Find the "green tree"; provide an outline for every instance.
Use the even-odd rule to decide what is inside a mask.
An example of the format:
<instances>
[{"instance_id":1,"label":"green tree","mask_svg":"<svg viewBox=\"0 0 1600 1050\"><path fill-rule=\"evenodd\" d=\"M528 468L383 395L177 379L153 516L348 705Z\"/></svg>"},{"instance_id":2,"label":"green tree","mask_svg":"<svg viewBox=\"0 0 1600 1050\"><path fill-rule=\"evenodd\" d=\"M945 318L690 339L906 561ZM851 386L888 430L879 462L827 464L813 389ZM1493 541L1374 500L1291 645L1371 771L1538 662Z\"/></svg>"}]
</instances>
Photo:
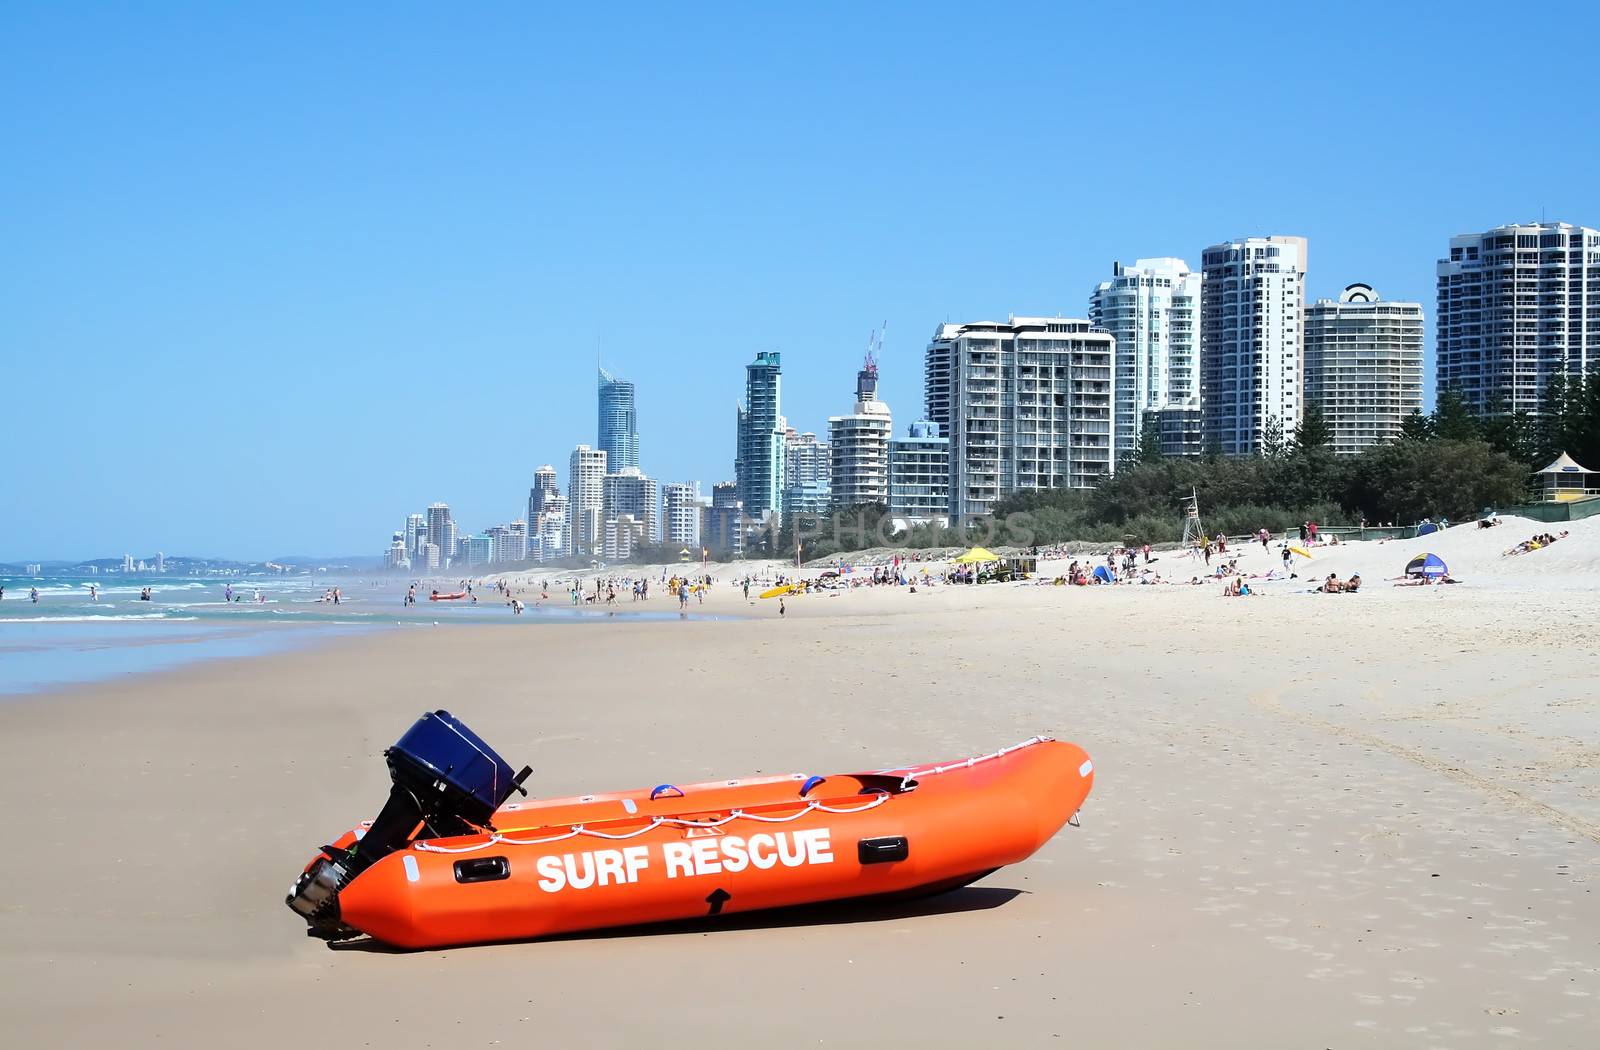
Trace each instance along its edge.
<instances>
[{"instance_id":1,"label":"green tree","mask_svg":"<svg viewBox=\"0 0 1600 1050\"><path fill-rule=\"evenodd\" d=\"M1600 461L1600 367L1581 375L1558 374L1551 377L1541 395L1539 417L1533 442L1539 466L1565 452L1585 467L1596 469L1595 464Z\"/></svg>"},{"instance_id":2,"label":"green tree","mask_svg":"<svg viewBox=\"0 0 1600 1050\"><path fill-rule=\"evenodd\" d=\"M1439 391L1430 427L1431 433L1435 438L1458 441L1468 441L1480 437L1480 425L1460 393L1452 389Z\"/></svg>"},{"instance_id":3,"label":"green tree","mask_svg":"<svg viewBox=\"0 0 1600 1050\"><path fill-rule=\"evenodd\" d=\"M1140 428L1137 445L1133 453L1132 462L1136 464L1154 462L1160 460L1163 456L1159 428L1147 419Z\"/></svg>"},{"instance_id":4,"label":"green tree","mask_svg":"<svg viewBox=\"0 0 1600 1050\"><path fill-rule=\"evenodd\" d=\"M1536 423L1531 414L1524 410L1512 411L1503 399L1492 404L1479 426L1483 440L1492 447L1519 462L1530 464L1538 457L1538 439Z\"/></svg>"},{"instance_id":5,"label":"green tree","mask_svg":"<svg viewBox=\"0 0 1600 1050\"><path fill-rule=\"evenodd\" d=\"M1422 441L1428 440L1433 436L1431 420L1415 408L1402 422L1400 433L1401 440Z\"/></svg>"},{"instance_id":6,"label":"green tree","mask_svg":"<svg viewBox=\"0 0 1600 1050\"><path fill-rule=\"evenodd\" d=\"M1268 415L1263 429L1261 441L1261 454L1270 459L1280 458L1289 452L1290 446L1285 434L1283 422L1277 415Z\"/></svg>"},{"instance_id":7,"label":"green tree","mask_svg":"<svg viewBox=\"0 0 1600 1050\"><path fill-rule=\"evenodd\" d=\"M1521 502L1528 493L1528 468L1480 441L1458 441L1441 438L1428 442L1404 441L1372 448L1362 455L1343 504L1347 507L1363 507L1372 518L1410 524L1425 518L1458 520L1473 517L1483 509Z\"/></svg>"},{"instance_id":8,"label":"green tree","mask_svg":"<svg viewBox=\"0 0 1600 1050\"><path fill-rule=\"evenodd\" d=\"M1294 442L1297 450L1304 451L1327 447L1332 443L1332 432L1327 423L1320 405L1316 403L1307 403L1301 421L1296 427Z\"/></svg>"}]
</instances>

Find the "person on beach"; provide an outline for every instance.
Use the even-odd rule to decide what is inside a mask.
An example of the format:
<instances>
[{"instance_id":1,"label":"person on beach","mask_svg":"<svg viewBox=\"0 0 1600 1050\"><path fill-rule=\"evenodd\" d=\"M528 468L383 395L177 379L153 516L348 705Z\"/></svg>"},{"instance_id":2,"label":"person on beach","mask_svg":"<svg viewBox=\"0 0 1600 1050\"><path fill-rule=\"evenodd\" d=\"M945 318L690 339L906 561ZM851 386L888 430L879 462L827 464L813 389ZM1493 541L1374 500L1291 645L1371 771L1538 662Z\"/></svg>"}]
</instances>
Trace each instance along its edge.
<instances>
[{"instance_id":1,"label":"person on beach","mask_svg":"<svg viewBox=\"0 0 1600 1050\"><path fill-rule=\"evenodd\" d=\"M1269 549L1270 533L1268 529L1264 527L1259 530L1258 537L1264 551Z\"/></svg>"},{"instance_id":2,"label":"person on beach","mask_svg":"<svg viewBox=\"0 0 1600 1050\"><path fill-rule=\"evenodd\" d=\"M96 584L91 583L89 587L91 602L98 602L98 590Z\"/></svg>"},{"instance_id":3,"label":"person on beach","mask_svg":"<svg viewBox=\"0 0 1600 1050\"><path fill-rule=\"evenodd\" d=\"M39 593L36 587L32 587L30 590L30 599L33 604L37 604L39 600Z\"/></svg>"},{"instance_id":4,"label":"person on beach","mask_svg":"<svg viewBox=\"0 0 1600 1050\"><path fill-rule=\"evenodd\" d=\"M780 618L784 618L786 615L786 608L783 596L780 596L779 601L779 610Z\"/></svg>"}]
</instances>

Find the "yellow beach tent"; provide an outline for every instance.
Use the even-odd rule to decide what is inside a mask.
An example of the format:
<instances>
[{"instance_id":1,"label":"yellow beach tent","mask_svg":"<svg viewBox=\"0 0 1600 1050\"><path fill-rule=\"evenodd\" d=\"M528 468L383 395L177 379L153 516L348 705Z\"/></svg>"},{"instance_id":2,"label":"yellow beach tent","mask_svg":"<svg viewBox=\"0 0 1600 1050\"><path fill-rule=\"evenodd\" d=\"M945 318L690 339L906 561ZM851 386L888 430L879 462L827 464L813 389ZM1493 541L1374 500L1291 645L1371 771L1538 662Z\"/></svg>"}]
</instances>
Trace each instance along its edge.
<instances>
[{"instance_id":1,"label":"yellow beach tent","mask_svg":"<svg viewBox=\"0 0 1600 1050\"><path fill-rule=\"evenodd\" d=\"M975 547L952 560L952 564L975 564L995 561L999 560L997 555L983 547Z\"/></svg>"}]
</instances>

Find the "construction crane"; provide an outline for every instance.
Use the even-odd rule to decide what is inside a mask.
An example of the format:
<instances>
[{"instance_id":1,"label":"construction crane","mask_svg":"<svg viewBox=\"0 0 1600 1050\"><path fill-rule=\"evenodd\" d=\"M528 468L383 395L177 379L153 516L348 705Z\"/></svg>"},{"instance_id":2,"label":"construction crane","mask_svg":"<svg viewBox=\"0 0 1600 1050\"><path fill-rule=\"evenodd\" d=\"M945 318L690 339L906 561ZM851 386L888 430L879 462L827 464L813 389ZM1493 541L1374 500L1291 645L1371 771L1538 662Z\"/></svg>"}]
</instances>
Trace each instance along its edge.
<instances>
[{"instance_id":1,"label":"construction crane","mask_svg":"<svg viewBox=\"0 0 1600 1050\"><path fill-rule=\"evenodd\" d=\"M870 333L865 357L864 371L870 372L875 376L878 369L878 359L882 351L884 337L886 333L887 321L885 321L882 327L874 330Z\"/></svg>"}]
</instances>

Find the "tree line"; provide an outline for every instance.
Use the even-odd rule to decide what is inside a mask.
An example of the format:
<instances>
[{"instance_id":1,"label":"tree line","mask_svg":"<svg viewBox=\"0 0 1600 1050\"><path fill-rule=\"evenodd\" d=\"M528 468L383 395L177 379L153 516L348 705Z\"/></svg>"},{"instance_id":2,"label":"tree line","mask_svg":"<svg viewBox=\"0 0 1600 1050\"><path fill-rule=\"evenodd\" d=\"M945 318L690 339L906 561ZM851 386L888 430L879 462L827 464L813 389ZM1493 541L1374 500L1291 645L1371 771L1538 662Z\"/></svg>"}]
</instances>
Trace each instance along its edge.
<instances>
[{"instance_id":1,"label":"tree line","mask_svg":"<svg viewBox=\"0 0 1600 1050\"><path fill-rule=\"evenodd\" d=\"M1416 412L1404 422L1400 438L1350 457L1333 454L1330 429L1318 405L1309 405L1293 433L1269 425L1260 455L1227 458L1213 451L1197 458L1163 457L1154 428L1143 428L1136 453L1091 490L1047 489L1018 492L996 503L989 518L949 527L926 525L897 533L883 505L844 508L824 515L792 515L754 540L752 555L793 558L797 541L806 560L878 546L921 548L992 544L1025 546L1073 541L1144 543L1180 541L1184 500L1197 497L1207 532L1240 535L1265 527L1277 533L1310 520L1325 524L1408 525L1424 520L1466 520L1489 510L1528 501L1534 472L1564 451L1582 464L1600 470L1600 368L1579 376L1557 375L1548 382L1536 413L1494 406L1482 417L1475 416L1457 391L1441 390L1433 413Z\"/></svg>"}]
</instances>

